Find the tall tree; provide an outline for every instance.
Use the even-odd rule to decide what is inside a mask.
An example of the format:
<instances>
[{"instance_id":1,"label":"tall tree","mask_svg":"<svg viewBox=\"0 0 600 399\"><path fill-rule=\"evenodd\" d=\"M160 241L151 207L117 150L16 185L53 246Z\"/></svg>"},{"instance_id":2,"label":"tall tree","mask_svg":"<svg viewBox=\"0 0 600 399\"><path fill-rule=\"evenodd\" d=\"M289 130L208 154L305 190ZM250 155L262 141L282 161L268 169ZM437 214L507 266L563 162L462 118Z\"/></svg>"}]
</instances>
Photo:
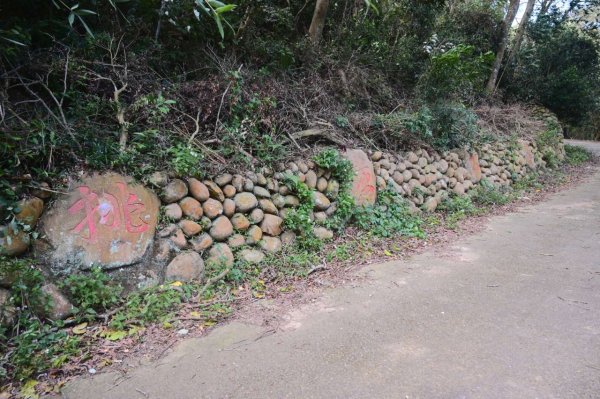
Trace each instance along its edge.
<instances>
[{"instance_id":1,"label":"tall tree","mask_svg":"<svg viewBox=\"0 0 600 399\"><path fill-rule=\"evenodd\" d=\"M317 0L313 14L311 24L309 30L309 37L313 44L318 43L322 36L322 34L325 23L327 11L329 7L329 0Z\"/></svg>"},{"instance_id":2,"label":"tall tree","mask_svg":"<svg viewBox=\"0 0 600 399\"><path fill-rule=\"evenodd\" d=\"M515 38L514 45L510 57L511 59L518 54L528 22L533 12L535 4L535 0L528 0L525 11L523 15L516 33Z\"/></svg>"},{"instance_id":3,"label":"tall tree","mask_svg":"<svg viewBox=\"0 0 600 399\"><path fill-rule=\"evenodd\" d=\"M509 34L510 28L517 14L521 0L510 0L507 12L500 26L501 41L494 61L491 73L486 86L486 92L492 95L495 90L500 69L508 43Z\"/></svg>"}]
</instances>

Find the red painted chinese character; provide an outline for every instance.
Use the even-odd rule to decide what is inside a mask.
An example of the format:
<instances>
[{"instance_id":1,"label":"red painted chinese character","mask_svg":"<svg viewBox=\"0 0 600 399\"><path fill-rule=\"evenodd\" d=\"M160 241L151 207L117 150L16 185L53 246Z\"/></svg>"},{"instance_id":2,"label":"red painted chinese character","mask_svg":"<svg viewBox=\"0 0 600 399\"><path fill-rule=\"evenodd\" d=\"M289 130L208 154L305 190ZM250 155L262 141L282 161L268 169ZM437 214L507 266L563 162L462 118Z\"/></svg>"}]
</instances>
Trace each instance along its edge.
<instances>
[{"instance_id":1,"label":"red painted chinese character","mask_svg":"<svg viewBox=\"0 0 600 399\"><path fill-rule=\"evenodd\" d=\"M87 227L89 233L88 237L82 236L83 240L95 241L97 234L96 227L95 214L98 208L96 204L98 198L97 194L93 192L87 186L82 186L78 188L82 198L73 204L68 210L69 214L74 214L84 210L86 216L73 228L72 232L79 233Z\"/></svg>"},{"instance_id":2,"label":"red painted chinese character","mask_svg":"<svg viewBox=\"0 0 600 399\"><path fill-rule=\"evenodd\" d=\"M360 177L357 184L360 193L362 194L366 194L368 195L376 191L376 190L375 186L371 183L371 175L369 171L368 170L364 170L360 172Z\"/></svg>"},{"instance_id":3,"label":"red painted chinese character","mask_svg":"<svg viewBox=\"0 0 600 399\"><path fill-rule=\"evenodd\" d=\"M136 194L126 192L126 183L117 183L117 185L122 194L122 198L127 198L123 210L124 217L126 230L131 233L140 233L144 232L149 228L148 224L145 220L140 217L141 224L135 225L132 221L132 215L136 212L145 210L145 206L137 196Z\"/></svg>"},{"instance_id":4,"label":"red painted chinese character","mask_svg":"<svg viewBox=\"0 0 600 399\"><path fill-rule=\"evenodd\" d=\"M84 218L71 230L75 233L80 234L87 228L88 232L88 236L81 235L82 239L92 242L96 241L98 232L97 229L97 223L112 229L120 229L124 219L124 226L127 232L132 233L141 233L146 231L149 227L148 222L138 216L141 223L135 225L133 222L135 212L143 212L146 208L136 194L127 192L127 187L125 183L115 183L120 193L120 199L114 195L106 192L100 196L96 193L92 192L88 186L82 186L78 188L82 198L75 202L67 211L71 214L76 214L83 210L85 214ZM96 214L99 216L98 222Z\"/></svg>"}]
</instances>

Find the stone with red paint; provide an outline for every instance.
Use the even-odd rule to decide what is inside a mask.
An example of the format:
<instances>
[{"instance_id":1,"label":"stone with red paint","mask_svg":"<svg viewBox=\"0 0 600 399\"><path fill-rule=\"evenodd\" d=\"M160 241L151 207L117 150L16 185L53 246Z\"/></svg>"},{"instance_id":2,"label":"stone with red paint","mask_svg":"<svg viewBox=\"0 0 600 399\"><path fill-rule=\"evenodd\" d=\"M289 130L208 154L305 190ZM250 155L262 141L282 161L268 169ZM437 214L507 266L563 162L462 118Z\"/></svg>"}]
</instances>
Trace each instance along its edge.
<instances>
[{"instance_id":1,"label":"stone with red paint","mask_svg":"<svg viewBox=\"0 0 600 399\"><path fill-rule=\"evenodd\" d=\"M47 253L41 254L55 270L68 272L77 269L85 269L93 265L108 269L134 264L140 261L152 245L158 217L160 202L155 194L141 185L134 182L131 178L112 173L84 177L79 181L72 182L67 189L67 194L60 196L48 211L41 218L41 236L46 239L51 248Z\"/></svg>"},{"instance_id":2,"label":"stone with red paint","mask_svg":"<svg viewBox=\"0 0 600 399\"><path fill-rule=\"evenodd\" d=\"M471 179L475 184L480 181L482 177L482 172L480 167L478 154L474 152L468 156L465 160L465 166L466 170L470 173Z\"/></svg>"},{"instance_id":3,"label":"stone with red paint","mask_svg":"<svg viewBox=\"0 0 600 399\"><path fill-rule=\"evenodd\" d=\"M377 196L376 181L376 177L374 172L373 165L371 161L364 151L355 149L353 150L347 150L344 155L352 163L355 174L353 181L351 193L355 200L357 206L374 204Z\"/></svg>"}]
</instances>

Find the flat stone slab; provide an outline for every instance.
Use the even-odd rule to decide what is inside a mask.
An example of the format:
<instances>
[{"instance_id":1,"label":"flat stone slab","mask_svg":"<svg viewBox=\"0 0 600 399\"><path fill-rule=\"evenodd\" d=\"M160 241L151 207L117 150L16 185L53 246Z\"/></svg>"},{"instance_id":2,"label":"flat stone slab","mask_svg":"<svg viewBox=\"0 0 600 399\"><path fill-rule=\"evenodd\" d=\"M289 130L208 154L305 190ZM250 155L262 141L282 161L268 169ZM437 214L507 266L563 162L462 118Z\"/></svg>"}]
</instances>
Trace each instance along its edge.
<instances>
[{"instance_id":1,"label":"flat stone slab","mask_svg":"<svg viewBox=\"0 0 600 399\"><path fill-rule=\"evenodd\" d=\"M373 205L377 199L376 178L373 167L373 165L371 161L364 151L356 149L349 149L343 154L347 159L351 161L355 174L351 193L355 200L356 205Z\"/></svg>"},{"instance_id":2,"label":"flat stone slab","mask_svg":"<svg viewBox=\"0 0 600 399\"><path fill-rule=\"evenodd\" d=\"M44 238L51 246L43 256L49 260L53 269L57 271L68 272L73 268L84 269L95 265L107 269L134 264L140 261L152 244L157 223L160 202L155 194L141 185L133 183L132 178L111 173L86 177L72 185L68 193L58 198L42 218L41 230Z\"/></svg>"}]
</instances>

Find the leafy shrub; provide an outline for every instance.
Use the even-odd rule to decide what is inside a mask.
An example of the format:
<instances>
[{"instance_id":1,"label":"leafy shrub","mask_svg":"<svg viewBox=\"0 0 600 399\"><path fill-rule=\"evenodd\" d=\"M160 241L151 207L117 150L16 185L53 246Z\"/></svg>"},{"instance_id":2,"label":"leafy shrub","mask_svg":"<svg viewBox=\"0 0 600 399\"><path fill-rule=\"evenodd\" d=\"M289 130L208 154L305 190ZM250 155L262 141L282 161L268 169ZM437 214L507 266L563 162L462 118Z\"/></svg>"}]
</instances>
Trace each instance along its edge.
<instances>
[{"instance_id":1,"label":"leafy shrub","mask_svg":"<svg viewBox=\"0 0 600 399\"><path fill-rule=\"evenodd\" d=\"M172 169L180 176L199 176L201 168L202 154L197 150L188 145L180 144L170 147L167 151L170 156L170 160L169 163Z\"/></svg>"},{"instance_id":2,"label":"leafy shrub","mask_svg":"<svg viewBox=\"0 0 600 399\"><path fill-rule=\"evenodd\" d=\"M433 145L439 149L448 149L472 146L479 137L479 129L477 125L477 117L475 113L461 104L443 103L437 103L431 108L434 114L432 130L433 132Z\"/></svg>"},{"instance_id":3,"label":"leafy shrub","mask_svg":"<svg viewBox=\"0 0 600 399\"><path fill-rule=\"evenodd\" d=\"M325 149L315 156L313 159L319 167L330 170L332 178L338 181L339 185L339 190L336 198L330 198L336 201L336 210L333 216L327 219L326 224L329 228L335 229L339 231L342 230L352 217L355 204L354 199L350 193L352 183L355 174L352 163L348 160L342 157L338 151L334 149Z\"/></svg>"},{"instance_id":4,"label":"leafy shrub","mask_svg":"<svg viewBox=\"0 0 600 399\"><path fill-rule=\"evenodd\" d=\"M285 216L284 220L284 224L287 228L297 232L299 236L297 241L299 246L306 249L312 249L319 250L322 246L322 242L316 238L313 231L314 223L311 219L311 214L314 207L314 201L313 192L305 183L300 181L297 176L291 175L285 175L284 182L292 192L296 194L299 200L300 204L297 208L289 210Z\"/></svg>"},{"instance_id":5,"label":"leafy shrub","mask_svg":"<svg viewBox=\"0 0 600 399\"><path fill-rule=\"evenodd\" d=\"M540 176L536 173L531 172L519 179L514 181L512 188L515 192L531 190L532 189L541 189L543 185L540 181Z\"/></svg>"},{"instance_id":6,"label":"leafy shrub","mask_svg":"<svg viewBox=\"0 0 600 399\"><path fill-rule=\"evenodd\" d=\"M569 165L573 165L575 166L580 165L587 162L592 158L592 154L586 149L582 147L569 145L568 144L564 146L566 157L566 161Z\"/></svg>"},{"instance_id":7,"label":"leafy shrub","mask_svg":"<svg viewBox=\"0 0 600 399\"><path fill-rule=\"evenodd\" d=\"M501 205L507 204L511 199L507 192L502 189L495 186L487 180L483 178L480 182L478 187L474 191L471 195L473 202L477 204L482 206Z\"/></svg>"},{"instance_id":8,"label":"leafy shrub","mask_svg":"<svg viewBox=\"0 0 600 399\"><path fill-rule=\"evenodd\" d=\"M421 227L422 223L421 219L417 216L411 214L405 199L392 189L389 188L378 192L377 203L372 206L365 206L357 208L354 215L354 221L357 226L362 229L370 232L376 236L381 237L392 237L396 235L404 235L414 237L424 237L425 234Z\"/></svg>"},{"instance_id":9,"label":"leafy shrub","mask_svg":"<svg viewBox=\"0 0 600 399\"><path fill-rule=\"evenodd\" d=\"M388 114L377 116L375 120L376 124L384 128L388 132L390 136L401 142L407 140L405 136L408 132L409 137L427 142L431 142L433 138L433 122L434 116L429 106L423 105L413 112L401 110Z\"/></svg>"},{"instance_id":10,"label":"leafy shrub","mask_svg":"<svg viewBox=\"0 0 600 399\"><path fill-rule=\"evenodd\" d=\"M452 213L461 212L467 214L471 214L475 212L477 208L475 206L470 196L461 196L453 194L448 197L442 202L440 204L437 209L445 212Z\"/></svg>"},{"instance_id":11,"label":"leafy shrub","mask_svg":"<svg viewBox=\"0 0 600 399\"><path fill-rule=\"evenodd\" d=\"M449 99L473 103L476 96L482 93L485 81L495 56L491 51L482 54L477 54L474 46L459 44L447 50L445 48L439 49L436 37L433 43L425 47L431 55L431 59L429 67L420 78L418 90L427 101L433 102L442 99Z\"/></svg>"},{"instance_id":12,"label":"leafy shrub","mask_svg":"<svg viewBox=\"0 0 600 399\"><path fill-rule=\"evenodd\" d=\"M112 284L110 277L103 272L100 267L93 267L89 274L75 274L68 277L62 285L62 287L71 298L73 303L77 308L77 312L80 316L89 320L93 320L98 312L106 311L115 305L120 301L121 286Z\"/></svg>"},{"instance_id":13,"label":"leafy shrub","mask_svg":"<svg viewBox=\"0 0 600 399\"><path fill-rule=\"evenodd\" d=\"M553 122L549 124L549 128L536 137L536 143L542 154L542 158L550 168L555 168L559 166L561 162L561 160L558 155L561 150L563 137L559 126Z\"/></svg>"},{"instance_id":14,"label":"leafy shrub","mask_svg":"<svg viewBox=\"0 0 600 399\"><path fill-rule=\"evenodd\" d=\"M418 107L416 111L399 111L385 115L381 115L376 118L376 123L382 127L387 134L386 139L392 137L401 143L413 141L419 141L427 143L441 150L471 146L480 139L480 132L477 122L477 115L462 104L449 102L438 102L433 104L424 104Z\"/></svg>"},{"instance_id":15,"label":"leafy shrub","mask_svg":"<svg viewBox=\"0 0 600 399\"><path fill-rule=\"evenodd\" d=\"M448 197L438 206L438 210L446 213L446 226L454 230L457 226L457 222L469 216L477 215L479 213L479 209L474 204L470 196L459 196L453 194Z\"/></svg>"}]
</instances>

